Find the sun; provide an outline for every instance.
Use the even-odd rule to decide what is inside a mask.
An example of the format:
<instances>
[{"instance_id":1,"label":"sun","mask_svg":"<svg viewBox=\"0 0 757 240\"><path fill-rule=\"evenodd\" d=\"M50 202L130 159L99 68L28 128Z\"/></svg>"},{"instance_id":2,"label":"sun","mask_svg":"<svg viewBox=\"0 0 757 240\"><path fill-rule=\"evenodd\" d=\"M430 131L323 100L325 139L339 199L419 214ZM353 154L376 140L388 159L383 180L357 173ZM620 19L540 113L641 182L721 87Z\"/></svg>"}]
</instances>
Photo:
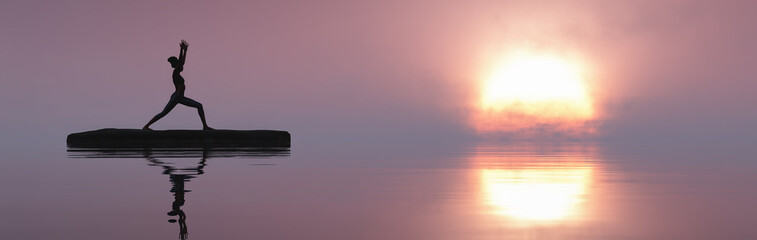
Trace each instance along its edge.
<instances>
[{"instance_id":1,"label":"sun","mask_svg":"<svg viewBox=\"0 0 757 240\"><path fill-rule=\"evenodd\" d=\"M476 127L483 131L526 128L544 124L561 125L589 120L595 117L595 112L586 79L586 68L580 61L562 56L539 53L519 52L510 55L500 62L496 66L481 84L480 97L477 104L479 111Z\"/></svg>"}]
</instances>

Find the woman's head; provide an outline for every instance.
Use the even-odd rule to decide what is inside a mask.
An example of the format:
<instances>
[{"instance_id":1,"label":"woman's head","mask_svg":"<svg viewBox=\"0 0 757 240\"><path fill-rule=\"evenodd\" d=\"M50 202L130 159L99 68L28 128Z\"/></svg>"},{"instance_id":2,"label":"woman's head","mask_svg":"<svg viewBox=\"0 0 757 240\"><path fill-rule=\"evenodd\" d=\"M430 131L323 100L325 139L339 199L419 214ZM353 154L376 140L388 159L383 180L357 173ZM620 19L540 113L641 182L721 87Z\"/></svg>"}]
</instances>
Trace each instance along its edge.
<instances>
[{"instance_id":1,"label":"woman's head","mask_svg":"<svg viewBox=\"0 0 757 240\"><path fill-rule=\"evenodd\" d=\"M174 69L175 68L178 66L178 62L179 62L178 58L174 56L172 56L167 59L167 60L171 65Z\"/></svg>"}]
</instances>

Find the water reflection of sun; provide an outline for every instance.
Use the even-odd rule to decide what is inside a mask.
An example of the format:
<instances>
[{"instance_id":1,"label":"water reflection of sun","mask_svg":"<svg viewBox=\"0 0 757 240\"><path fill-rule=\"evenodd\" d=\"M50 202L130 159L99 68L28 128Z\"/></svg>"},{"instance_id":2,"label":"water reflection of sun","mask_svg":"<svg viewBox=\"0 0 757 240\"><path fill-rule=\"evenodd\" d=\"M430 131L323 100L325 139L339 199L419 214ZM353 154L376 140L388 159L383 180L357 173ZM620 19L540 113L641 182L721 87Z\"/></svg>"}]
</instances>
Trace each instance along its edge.
<instances>
[{"instance_id":1,"label":"water reflection of sun","mask_svg":"<svg viewBox=\"0 0 757 240\"><path fill-rule=\"evenodd\" d=\"M503 154L489 154L493 151L479 151L486 154L479 154L474 157L474 163L478 169L477 174L480 181L481 196L480 200L485 206L486 211L501 216L505 216L526 223L543 223L581 219L584 214L584 201L590 193L589 187L593 181L595 165L588 161L587 156L573 152L562 152L531 154L521 154L505 150ZM522 148L517 151L534 151Z\"/></svg>"},{"instance_id":2,"label":"water reflection of sun","mask_svg":"<svg viewBox=\"0 0 757 240\"><path fill-rule=\"evenodd\" d=\"M503 170L489 169L484 169L480 172L488 204L494 205L497 213L525 220L559 220L568 217L575 212L585 193L591 173L591 168L569 169L553 169L545 168L543 169Z\"/></svg>"}]
</instances>

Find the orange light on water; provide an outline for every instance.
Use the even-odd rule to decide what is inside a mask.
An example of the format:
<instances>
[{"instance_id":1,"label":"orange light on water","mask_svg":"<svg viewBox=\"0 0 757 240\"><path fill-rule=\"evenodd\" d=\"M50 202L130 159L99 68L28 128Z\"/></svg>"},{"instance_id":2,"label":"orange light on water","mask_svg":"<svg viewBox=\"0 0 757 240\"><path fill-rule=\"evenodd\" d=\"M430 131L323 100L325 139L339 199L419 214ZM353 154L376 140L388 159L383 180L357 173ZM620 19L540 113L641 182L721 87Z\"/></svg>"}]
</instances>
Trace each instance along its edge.
<instances>
[{"instance_id":1,"label":"orange light on water","mask_svg":"<svg viewBox=\"0 0 757 240\"><path fill-rule=\"evenodd\" d=\"M501 214L523 220L534 220L538 221L553 220L562 220L577 212L582 200L582 196L586 194L592 171L590 167L574 167L569 169L542 168L520 169L482 169L480 174L486 196L487 203L495 207L495 213Z\"/></svg>"},{"instance_id":2,"label":"orange light on water","mask_svg":"<svg viewBox=\"0 0 757 240\"><path fill-rule=\"evenodd\" d=\"M587 121L594 119L596 115L593 100L589 92L587 81L586 67L582 62L562 56L531 53L523 51L508 56L492 70L481 84L479 98L476 104L478 112L474 115L473 124L476 129L483 132L498 131L516 131L538 126L548 125L560 130L570 130L581 126Z\"/></svg>"},{"instance_id":3,"label":"orange light on water","mask_svg":"<svg viewBox=\"0 0 757 240\"><path fill-rule=\"evenodd\" d=\"M592 187L598 167L592 160L595 149L593 145L562 147L558 146L542 148L536 145L517 145L500 147L480 147L472 157L473 166L477 169L475 176L478 180L480 192L480 200L486 212L498 217L505 217L525 225L575 221L586 220L588 213L587 199L592 197Z\"/></svg>"}]
</instances>

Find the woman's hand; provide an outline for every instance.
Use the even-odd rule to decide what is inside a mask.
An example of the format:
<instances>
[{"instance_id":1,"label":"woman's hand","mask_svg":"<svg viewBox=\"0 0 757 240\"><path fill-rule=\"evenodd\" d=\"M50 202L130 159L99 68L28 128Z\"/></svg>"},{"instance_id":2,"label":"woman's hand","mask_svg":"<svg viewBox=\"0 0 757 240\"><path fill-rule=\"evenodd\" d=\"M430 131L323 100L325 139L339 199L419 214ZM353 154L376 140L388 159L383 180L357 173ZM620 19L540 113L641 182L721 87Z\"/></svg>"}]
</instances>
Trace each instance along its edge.
<instances>
[{"instance_id":1,"label":"woman's hand","mask_svg":"<svg viewBox=\"0 0 757 240\"><path fill-rule=\"evenodd\" d=\"M187 49L189 45L185 40L181 40L180 47L182 49Z\"/></svg>"}]
</instances>

